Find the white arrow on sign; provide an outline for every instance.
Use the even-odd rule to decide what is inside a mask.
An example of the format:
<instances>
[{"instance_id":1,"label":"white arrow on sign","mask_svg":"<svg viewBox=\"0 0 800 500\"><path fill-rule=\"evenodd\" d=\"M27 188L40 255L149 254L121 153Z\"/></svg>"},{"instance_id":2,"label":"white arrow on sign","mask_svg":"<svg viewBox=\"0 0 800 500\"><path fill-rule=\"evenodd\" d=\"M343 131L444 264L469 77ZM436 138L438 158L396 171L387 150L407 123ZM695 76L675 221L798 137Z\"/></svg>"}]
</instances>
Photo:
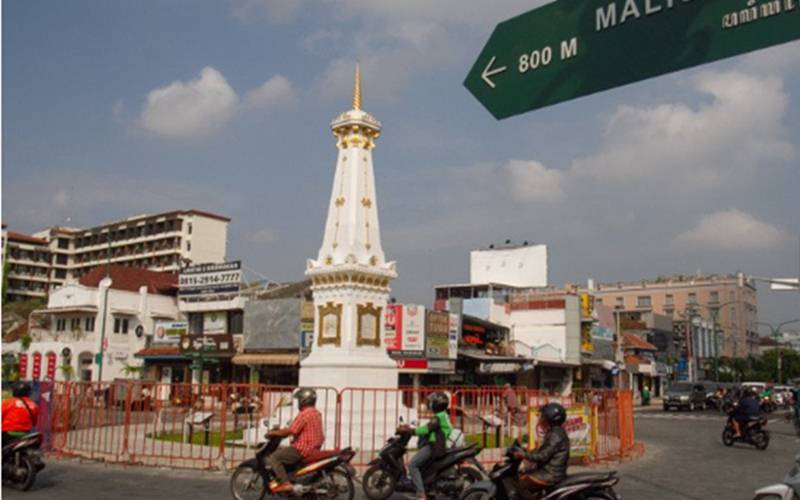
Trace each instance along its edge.
<instances>
[{"instance_id":1,"label":"white arrow on sign","mask_svg":"<svg viewBox=\"0 0 800 500\"><path fill-rule=\"evenodd\" d=\"M790 278L786 279L775 279L771 280L771 289L774 290L784 291L789 290L800 290L800 279L794 278Z\"/></svg>"},{"instance_id":2,"label":"white arrow on sign","mask_svg":"<svg viewBox=\"0 0 800 500\"><path fill-rule=\"evenodd\" d=\"M503 72L507 70L505 66L492 69L491 68L497 58L493 56L486 67L483 71L481 76L488 86L489 86L493 89L496 88L496 84L490 79L490 77Z\"/></svg>"}]
</instances>

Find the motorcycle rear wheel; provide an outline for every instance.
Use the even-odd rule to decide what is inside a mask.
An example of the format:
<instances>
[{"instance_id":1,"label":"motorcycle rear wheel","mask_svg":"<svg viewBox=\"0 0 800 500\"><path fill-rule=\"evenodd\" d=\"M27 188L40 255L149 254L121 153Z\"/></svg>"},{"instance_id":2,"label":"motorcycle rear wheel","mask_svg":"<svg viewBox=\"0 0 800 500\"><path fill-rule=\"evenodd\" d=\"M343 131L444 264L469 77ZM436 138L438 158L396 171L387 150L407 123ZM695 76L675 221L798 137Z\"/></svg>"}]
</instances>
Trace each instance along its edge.
<instances>
[{"instance_id":1,"label":"motorcycle rear wheel","mask_svg":"<svg viewBox=\"0 0 800 500\"><path fill-rule=\"evenodd\" d=\"M588 496L584 497L587 500L618 500L619 497L616 494L613 489L609 489L595 492L591 492Z\"/></svg>"},{"instance_id":2,"label":"motorcycle rear wheel","mask_svg":"<svg viewBox=\"0 0 800 500\"><path fill-rule=\"evenodd\" d=\"M769 437L766 433L762 431L758 431L753 435L752 439L753 443L757 449L762 450L766 450L769 444Z\"/></svg>"},{"instance_id":3,"label":"motorcycle rear wheel","mask_svg":"<svg viewBox=\"0 0 800 500\"><path fill-rule=\"evenodd\" d=\"M724 445L729 447L734 445L735 440L734 435L734 431L731 429L726 427L722 434L722 441Z\"/></svg>"},{"instance_id":4,"label":"motorcycle rear wheel","mask_svg":"<svg viewBox=\"0 0 800 500\"><path fill-rule=\"evenodd\" d=\"M33 486L36 475L36 468L29 456L23 454L20 457L18 469L19 476L13 478L11 483L14 488L20 491L27 491Z\"/></svg>"},{"instance_id":5,"label":"motorcycle rear wheel","mask_svg":"<svg viewBox=\"0 0 800 500\"><path fill-rule=\"evenodd\" d=\"M385 500L392 496L395 491L398 479L395 474L388 470L382 464L377 464L370 467L365 473L362 479L362 485L365 495L371 500Z\"/></svg>"},{"instance_id":6,"label":"motorcycle rear wheel","mask_svg":"<svg viewBox=\"0 0 800 500\"><path fill-rule=\"evenodd\" d=\"M332 487L324 497L320 495L316 495L315 498L326 498L340 500L353 500L355 495L355 489L352 477L344 470L338 468L329 472L328 479Z\"/></svg>"},{"instance_id":7,"label":"motorcycle rear wheel","mask_svg":"<svg viewBox=\"0 0 800 500\"><path fill-rule=\"evenodd\" d=\"M230 488L232 496L237 500L259 500L263 498L267 491L267 486L266 479L262 473L252 466L248 465L242 465L235 470L230 481Z\"/></svg>"}]
</instances>

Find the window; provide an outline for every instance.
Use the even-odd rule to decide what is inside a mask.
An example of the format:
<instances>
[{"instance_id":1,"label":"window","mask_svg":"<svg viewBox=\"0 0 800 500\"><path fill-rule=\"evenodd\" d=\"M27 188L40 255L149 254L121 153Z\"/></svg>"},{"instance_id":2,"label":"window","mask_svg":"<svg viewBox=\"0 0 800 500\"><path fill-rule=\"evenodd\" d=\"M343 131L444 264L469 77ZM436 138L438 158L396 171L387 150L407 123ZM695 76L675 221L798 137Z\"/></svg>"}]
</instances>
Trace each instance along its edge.
<instances>
[{"instance_id":1,"label":"window","mask_svg":"<svg viewBox=\"0 0 800 500\"><path fill-rule=\"evenodd\" d=\"M56 331L65 331L66 329L66 319L61 318L63 319L57 319L56 324Z\"/></svg>"},{"instance_id":2,"label":"window","mask_svg":"<svg viewBox=\"0 0 800 500\"><path fill-rule=\"evenodd\" d=\"M58 238L58 248L63 249L68 249L69 247L69 240L65 238Z\"/></svg>"},{"instance_id":3,"label":"window","mask_svg":"<svg viewBox=\"0 0 800 500\"><path fill-rule=\"evenodd\" d=\"M128 330L129 320L126 318L115 318L114 323L114 333L128 334Z\"/></svg>"},{"instance_id":4,"label":"window","mask_svg":"<svg viewBox=\"0 0 800 500\"><path fill-rule=\"evenodd\" d=\"M193 227L192 223L188 223L187 226L187 233L191 235L192 233Z\"/></svg>"},{"instance_id":5,"label":"window","mask_svg":"<svg viewBox=\"0 0 800 500\"><path fill-rule=\"evenodd\" d=\"M80 318L72 318L70 321L70 329L71 331L75 331L80 329Z\"/></svg>"},{"instance_id":6,"label":"window","mask_svg":"<svg viewBox=\"0 0 800 500\"><path fill-rule=\"evenodd\" d=\"M663 312L664 314L665 315L671 318L674 317L674 309L670 308L665 308Z\"/></svg>"},{"instance_id":7,"label":"window","mask_svg":"<svg viewBox=\"0 0 800 500\"><path fill-rule=\"evenodd\" d=\"M616 306L619 307L624 307L624 297L616 297Z\"/></svg>"},{"instance_id":8,"label":"window","mask_svg":"<svg viewBox=\"0 0 800 500\"><path fill-rule=\"evenodd\" d=\"M638 296L637 299L637 306L640 307L651 307L652 305L651 297L649 296Z\"/></svg>"},{"instance_id":9,"label":"window","mask_svg":"<svg viewBox=\"0 0 800 500\"><path fill-rule=\"evenodd\" d=\"M189 325L189 334L195 335L199 335L203 334L203 313L189 313L188 321Z\"/></svg>"},{"instance_id":10,"label":"window","mask_svg":"<svg viewBox=\"0 0 800 500\"><path fill-rule=\"evenodd\" d=\"M711 291L709 301L712 303L718 303L719 301L719 292L717 291Z\"/></svg>"},{"instance_id":11,"label":"window","mask_svg":"<svg viewBox=\"0 0 800 500\"><path fill-rule=\"evenodd\" d=\"M68 256L65 254L57 254L56 259L56 263L59 264L67 264L68 262Z\"/></svg>"},{"instance_id":12,"label":"window","mask_svg":"<svg viewBox=\"0 0 800 500\"><path fill-rule=\"evenodd\" d=\"M731 306L730 309L730 321L733 323L737 322L736 321L736 308L735 306Z\"/></svg>"},{"instance_id":13,"label":"window","mask_svg":"<svg viewBox=\"0 0 800 500\"><path fill-rule=\"evenodd\" d=\"M672 294L666 294L665 299L665 306L670 306L674 305L674 298Z\"/></svg>"},{"instance_id":14,"label":"window","mask_svg":"<svg viewBox=\"0 0 800 500\"><path fill-rule=\"evenodd\" d=\"M697 294L693 292L688 294L688 303L691 304L697 304Z\"/></svg>"},{"instance_id":15,"label":"window","mask_svg":"<svg viewBox=\"0 0 800 500\"><path fill-rule=\"evenodd\" d=\"M596 304L603 304L603 299L601 298L596 298L595 301Z\"/></svg>"},{"instance_id":16,"label":"window","mask_svg":"<svg viewBox=\"0 0 800 500\"><path fill-rule=\"evenodd\" d=\"M58 279L65 279L67 271L64 269L57 269L55 272L55 278Z\"/></svg>"},{"instance_id":17,"label":"window","mask_svg":"<svg viewBox=\"0 0 800 500\"><path fill-rule=\"evenodd\" d=\"M239 310L235 310L231 311L228 311L228 333L233 334L238 334L243 333L243 312Z\"/></svg>"},{"instance_id":18,"label":"window","mask_svg":"<svg viewBox=\"0 0 800 500\"><path fill-rule=\"evenodd\" d=\"M186 242L187 250L187 251L191 251L191 242L189 241Z\"/></svg>"}]
</instances>

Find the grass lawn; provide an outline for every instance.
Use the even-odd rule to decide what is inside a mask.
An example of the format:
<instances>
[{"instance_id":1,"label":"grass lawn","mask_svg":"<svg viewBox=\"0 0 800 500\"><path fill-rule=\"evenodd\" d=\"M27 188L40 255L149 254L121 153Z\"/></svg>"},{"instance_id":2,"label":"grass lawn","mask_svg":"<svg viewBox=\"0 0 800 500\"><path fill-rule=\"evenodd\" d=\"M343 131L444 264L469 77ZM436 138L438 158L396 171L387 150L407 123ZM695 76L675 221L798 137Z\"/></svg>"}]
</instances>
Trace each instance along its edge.
<instances>
[{"instance_id":1,"label":"grass lawn","mask_svg":"<svg viewBox=\"0 0 800 500\"><path fill-rule=\"evenodd\" d=\"M183 437L182 433L166 433L156 437L157 440L180 443L183 442ZM223 439L222 433L218 431L211 431L209 437L209 446L218 447ZM197 445L205 445L205 432L201 430L193 432L191 439L191 443ZM231 431L226 431L224 437L224 441L229 441L242 439L243 435L243 430L233 430Z\"/></svg>"},{"instance_id":2,"label":"grass lawn","mask_svg":"<svg viewBox=\"0 0 800 500\"><path fill-rule=\"evenodd\" d=\"M484 435L480 433L469 434L465 435L465 439L466 443L471 445L474 444L482 448L497 448L495 437L496 437L493 432L489 433L487 431L485 445L484 444ZM513 444L514 438L507 436L503 436L503 443L502 447L505 448Z\"/></svg>"}]
</instances>

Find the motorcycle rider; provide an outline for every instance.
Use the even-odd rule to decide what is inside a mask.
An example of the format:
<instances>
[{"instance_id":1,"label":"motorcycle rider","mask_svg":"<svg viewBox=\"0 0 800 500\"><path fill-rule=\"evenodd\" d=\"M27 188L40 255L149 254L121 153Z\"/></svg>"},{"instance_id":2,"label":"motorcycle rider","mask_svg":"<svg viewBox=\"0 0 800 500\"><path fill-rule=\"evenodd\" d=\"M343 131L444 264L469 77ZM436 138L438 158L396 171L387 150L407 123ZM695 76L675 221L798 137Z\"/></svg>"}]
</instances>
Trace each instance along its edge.
<instances>
[{"instance_id":1,"label":"motorcycle rider","mask_svg":"<svg viewBox=\"0 0 800 500\"><path fill-rule=\"evenodd\" d=\"M427 398L427 408L434 413L434 417L425 425L413 429L414 434L418 437L418 450L409 463L409 473L417 494L417 499L422 500L426 499L425 489L421 470L423 466L431 460L440 457L445 453L448 439L453 429L449 419L448 412L450 398L443 392L433 392ZM398 432L412 432L411 426L404 425L399 427Z\"/></svg>"},{"instance_id":2,"label":"motorcycle rider","mask_svg":"<svg viewBox=\"0 0 800 500\"><path fill-rule=\"evenodd\" d=\"M324 442L324 433L321 413L315 407L317 396L315 391L310 388L301 388L293 396L297 399L300 411L289 427L270 431L267 435L268 439L292 436L291 446L279 448L267 458L279 481L269 485L272 494L292 491L294 486L290 483L286 467L296 465L321 449Z\"/></svg>"},{"instance_id":3,"label":"motorcycle rider","mask_svg":"<svg viewBox=\"0 0 800 500\"><path fill-rule=\"evenodd\" d=\"M522 473L519 484L521 497L525 500L536 499L539 492L563 480L566 476L570 451L570 442L566 431L561 427L566 420L566 409L558 403L548 403L540 409L541 420L546 429L546 433L539 447L527 453L523 451L517 451L514 456L520 460L526 460L535 464L536 468Z\"/></svg>"},{"instance_id":4,"label":"motorcycle rider","mask_svg":"<svg viewBox=\"0 0 800 500\"><path fill-rule=\"evenodd\" d=\"M756 389L746 391L736 407L732 415L735 432L735 438L742 438L743 425L746 429L746 427L751 419L758 416L760 412L760 407L758 397L758 393Z\"/></svg>"},{"instance_id":5,"label":"motorcycle rider","mask_svg":"<svg viewBox=\"0 0 800 500\"><path fill-rule=\"evenodd\" d=\"M12 397L2 402L2 441L3 445L7 444L11 441L29 434L35 426L38 418L39 410L38 405L30 399L31 391L30 385L24 382L18 382L13 386L12 393Z\"/></svg>"}]
</instances>

